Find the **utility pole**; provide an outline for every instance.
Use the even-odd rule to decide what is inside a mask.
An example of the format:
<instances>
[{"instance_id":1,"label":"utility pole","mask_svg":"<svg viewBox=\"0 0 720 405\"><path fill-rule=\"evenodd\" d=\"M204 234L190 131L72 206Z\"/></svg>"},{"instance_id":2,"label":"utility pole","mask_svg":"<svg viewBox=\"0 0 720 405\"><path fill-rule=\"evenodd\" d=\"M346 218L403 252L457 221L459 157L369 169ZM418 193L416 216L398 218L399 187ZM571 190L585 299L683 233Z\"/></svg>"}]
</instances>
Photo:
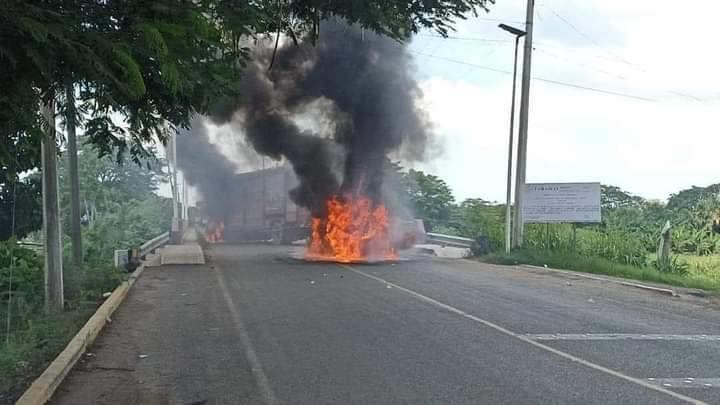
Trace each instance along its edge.
<instances>
[{"instance_id":1,"label":"utility pole","mask_svg":"<svg viewBox=\"0 0 720 405\"><path fill-rule=\"evenodd\" d=\"M533 30L534 0L527 0L527 4L526 23L523 59L523 67L521 87L521 101L519 119L519 129L515 192L514 235L514 247L522 247L524 240L524 220L522 217L522 212L524 205L524 193L526 177L528 123L530 96L531 67Z\"/></svg>"},{"instance_id":2,"label":"utility pole","mask_svg":"<svg viewBox=\"0 0 720 405\"><path fill-rule=\"evenodd\" d=\"M512 87L511 109L510 122L509 138L507 176L506 197L505 234L505 252L508 256L511 251L511 222L512 211L511 207L512 177L512 168L514 129L515 106L516 92L516 83L517 69L519 41L521 37L525 36L526 32L504 24L499 24L499 28L515 35L514 60Z\"/></svg>"},{"instance_id":3,"label":"utility pole","mask_svg":"<svg viewBox=\"0 0 720 405\"><path fill-rule=\"evenodd\" d=\"M42 157L43 225L45 260L45 304L47 312L61 310L64 304L62 256L58 191L57 160L57 152L55 130L55 110L54 99L51 95L48 101L44 102L41 107L41 112L46 121L46 130L43 138L41 153Z\"/></svg>"},{"instance_id":4,"label":"utility pole","mask_svg":"<svg viewBox=\"0 0 720 405\"><path fill-rule=\"evenodd\" d=\"M83 258L80 215L80 199L79 178L77 148L76 133L76 121L74 91L74 85L69 85L66 90L66 98L67 102L66 115L66 123L68 143L68 161L70 184L70 215L72 254L72 267L75 272L81 271Z\"/></svg>"},{"instance_id":5,"label":"utility pole","mask_svg":"<svg viewBox=\"0 0 720 405\"><path fill-rule=\"evenodd\" d=\"M183 174L182 181L182 214L184 221L184 225L186 225L189 219L188 200L188 191L187 187L188 187L185 176Z\"/></svg>"},{"instance_id":6,"label":"utility pole","mask_svg":"<svg viewBox=\"0 0 720 405\"><path fill-rule=\"evenodd\" d=\"M178 193L177 170L177 164L176 133L173 131L170 136L170 148L169 155L170 159L171 183L173 214L171 229L171 241L177 242L180 230L179 221Z\"/></svg>"}]
</instances>

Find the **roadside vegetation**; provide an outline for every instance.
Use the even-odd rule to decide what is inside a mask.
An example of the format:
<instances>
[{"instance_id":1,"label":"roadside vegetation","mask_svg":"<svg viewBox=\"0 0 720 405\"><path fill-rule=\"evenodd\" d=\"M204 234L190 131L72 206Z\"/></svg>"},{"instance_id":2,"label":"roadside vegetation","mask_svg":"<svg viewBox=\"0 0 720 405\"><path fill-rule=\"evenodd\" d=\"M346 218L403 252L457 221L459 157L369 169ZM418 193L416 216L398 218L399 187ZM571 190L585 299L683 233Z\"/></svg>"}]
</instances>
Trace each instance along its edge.
<instances>
[{"instance_id":1,"label":"roadside vegetation","mask_svg":"<svg viewBox=\"0 0 720 405\"><path fill-rule=\"evenodd\" d=\"M105 2L0 2L0 123L0 341L0 403L10 402L31 376L56 353L98 304L101 294L113 288L124 275L111 267L113 249L130 247L169 229L170 202L154 194L158 173L140 166L153 159L152 144L166 143L172 128L187 127L194 115L227 110L227 101L239 96L242 71L252 55L245 46L262 39L311 37L313 44L322 34L319 25L323 19L340 18L400 41L408 41L414 33L427 29L446 37L456 21L487 10L491 0L447 0L428 7L422 0L409 0L404 3L366 0L361 8L354 2L323 2L296 0L281 2L245 2L214 0L198 2L154 1L151 6L136 0ZM72 127L85 136L79 160L84 261L82 271L66 271L64 309L49 313L44 298L43 260L38 232L42 225L40 168L42 143L54 143L65 150L64 132L72 133ZM63 226L70 224L67 211L67 174L60 168ZM57 134L49 131L40 107L50 116L54 109ZM68 237L64 239L65 256L69 254ZM116 165L108 156L125 165Z\"/></svg>"},{"instance_id":2,"label":"roadside vegetation","mask_svg":"<svg viewBox=\"0 0 720 405\"><path fill-rule=\"evenodd\" d=\"M670 196L667 202L647 200L614 186L602 185L602 223L575 226L568 224L531 224L526 227L526 241L524 249L514 252L507 257L504 253L504 225L505 205L481 199L469 199L457 204L449 187L441 178L416 171L405 171L397 165L406 185L406 196L415 208L417 215L425 221L427 227L434 232L474 238L479 242L476 253L489 262L504 264L530 264L655 282L678 286L720 291L720 184L682 190ZM661 230L668 220L672 227L672 256L668 266L658 266L656 254Z\"/></svg>"},{"instance_id":3,"label":"roadside vegetation","mask_svg":"<svg viewBox=\"0 0 720 405\"><path fill-rule=\"evenodd\" d=\"M118 163L109 157L99 158L89 146L83 144L80 149L80 170L82 183L84 264L81 272L66 271L66 277L77 275L75 279L65 279L65 285L72 286L67 292L65 309L58 313L46 313L44 305L44 261L39 230L28 228L26 232L17 235L22 238L20 245L12 238L0 243L0 394L0 403L4 403L21 391L67 343L103 301L103 293L112 291L127 275L125 269L116 269L113 262L115 249L130 249L168 230L172 212L171 201L155 194L161 180L160 173L129 162ZM63 224L67 224L69 191L67 187L61 186ZM70 240L66 226L64 240L64 262L66 269L70 264ZM33 211L40 209L40 202L29 199L21 202ZM60 169L61 185L67 174L66 166L61 162ZM159 160L155 165L161 167Z\"/></svg>"}]
</instances>

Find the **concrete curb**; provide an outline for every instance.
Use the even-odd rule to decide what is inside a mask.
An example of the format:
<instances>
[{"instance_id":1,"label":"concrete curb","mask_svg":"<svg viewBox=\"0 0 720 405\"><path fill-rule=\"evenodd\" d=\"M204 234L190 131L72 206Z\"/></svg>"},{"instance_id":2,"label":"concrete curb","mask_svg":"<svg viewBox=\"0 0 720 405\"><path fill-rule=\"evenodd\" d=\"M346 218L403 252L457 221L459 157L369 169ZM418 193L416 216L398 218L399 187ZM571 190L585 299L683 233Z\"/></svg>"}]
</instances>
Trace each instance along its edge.
<instances>
[{"instance_id":1,"label":"concrete curb","mask_svg":"<svg viewBox=\"0 0 720 405\"><path fill-rule=\"evenodd\" d=\"M41 405L47 403L67 375L85 351L94 341L106 323L110 323L110 317L123 301L130 289L143 272L145 266L141 264L130 276L127 281L122 282L97 310L63 350L48 367L32 384L17 401L15 405Z\"/></svg>"},{"instance_id":2,"label":"concrete curb","mask_svg":"<svg viewBox=\"0 0 720 405\"><path fill-rule=\"evenodd\" d=\"M653 286L630 281L626 281L613 278L588 274L574 271L564 270L531 265L520 265L521 268L528 268L565 274L592 280L608 282L612 283L659 293L675 297L679 297L680 295L677 290Z\"/></svg>"}]
</instances>

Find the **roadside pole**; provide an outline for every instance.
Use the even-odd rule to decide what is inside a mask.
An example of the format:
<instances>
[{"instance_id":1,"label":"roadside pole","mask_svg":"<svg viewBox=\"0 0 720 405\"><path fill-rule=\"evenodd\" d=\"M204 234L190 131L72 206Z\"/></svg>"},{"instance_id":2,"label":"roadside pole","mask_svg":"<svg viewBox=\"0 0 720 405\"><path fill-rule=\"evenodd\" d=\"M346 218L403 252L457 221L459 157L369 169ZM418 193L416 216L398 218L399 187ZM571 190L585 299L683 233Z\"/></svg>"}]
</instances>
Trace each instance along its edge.
<instances>
[{"instance_id":1,"label":"roadside pole","mask_svg":"<svg viewBox=\"0 0 720 405\"><path fill-rule=\"evenodd\" d=\"M169 154L171 178L172 205L173 209L173 214L171 226L171 235L170 240L175 243L178 242L177 238L180 231L179 221L178 196L177 169L177 159L176 138L177 134L173 131L170 136L170 149Z\"/></svg>"},{"instance_id":2,"label":"roadside pole","mask_svg":"<svg viewBox=\"0 0 720 405\"><path fill-rule=\"evenodd\" d=\"M524 192L526 177L528 123L530 96L531 65L533 30L534 0L527 0L526 26L525 28L526 34L524 44L523 63L523 67L521 89L521 101L519 119L519 129L517 159L515 193L514 234L513 242L515 247L521 247L524 242L524 224L522 216Z\"/></svg>"},{"instance_id":3,"label":"roadside pole","mask_svg":"<svg viewBox=\"0 0 720 405\"><path fill-rule=\"evenodd\" d=\"M41 104L41 112L46 122L46 130L43 138L41 151L42 162L43 230L45 258L45 307L48 312L63 310L64 302L62 256L60 224L60 216L58 192L57 159L57 152L55 130L55 103L52 96L48 101Z\"/></svg>"},{"instance_id":4,"label":"roadside pole","mask_svg":"<svg viewBox=\"0 0 720 405\"><path fill-rule=\"evenodd\" d=\"M70 227L72 250L72 263L73 271L77 272L82 269L83 254L82 243L80 215L80 194L76 131L75 101L74 94L74 85L69 85L66 90L66 122L68 146L68 151L67 149L70 184Z\"/></svg>"},{"instance_id":5,"label":"roadside pole","mask_svg":"<svg viewBox=\"0 0 720 405\"><path fill-rule=\"evenodd\" d=\"M512 230L511 226L512 220L512 168L514 137L514 126L517 70L519 41L521 37L525 36L525 32L504 24L498 24L500 28L515 35L514 60L513 71L511 109L509 136L508 159L506 197L505 230L505 254L509 255L511 251L511 236Z\"/></svg>"}]
</instances>

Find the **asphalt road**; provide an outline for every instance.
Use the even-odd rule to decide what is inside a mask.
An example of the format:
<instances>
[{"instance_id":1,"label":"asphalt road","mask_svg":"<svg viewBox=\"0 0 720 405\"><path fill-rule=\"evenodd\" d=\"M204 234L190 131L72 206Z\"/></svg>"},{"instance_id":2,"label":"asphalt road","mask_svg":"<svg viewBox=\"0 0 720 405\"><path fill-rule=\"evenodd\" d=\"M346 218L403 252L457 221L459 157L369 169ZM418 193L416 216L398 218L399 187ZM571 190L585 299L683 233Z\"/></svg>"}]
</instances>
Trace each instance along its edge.
<instances>
[{"instance_id":1,"label":"asphalt road","mask_svg":"<svg viewBox=\"0 0 720 405\"><path fill-rule=\"evenodd\" d=\"M414 259L393 264L348 266L292 260L286 248L263 246L214 246L207 266L168 266L147 270L98 341L61 387L51 403L60 404L636 404L720 403L720 309L706 299L674 298L611 284L544 272L487 265L464 260Z\"/></svg>"}]
</instances>

